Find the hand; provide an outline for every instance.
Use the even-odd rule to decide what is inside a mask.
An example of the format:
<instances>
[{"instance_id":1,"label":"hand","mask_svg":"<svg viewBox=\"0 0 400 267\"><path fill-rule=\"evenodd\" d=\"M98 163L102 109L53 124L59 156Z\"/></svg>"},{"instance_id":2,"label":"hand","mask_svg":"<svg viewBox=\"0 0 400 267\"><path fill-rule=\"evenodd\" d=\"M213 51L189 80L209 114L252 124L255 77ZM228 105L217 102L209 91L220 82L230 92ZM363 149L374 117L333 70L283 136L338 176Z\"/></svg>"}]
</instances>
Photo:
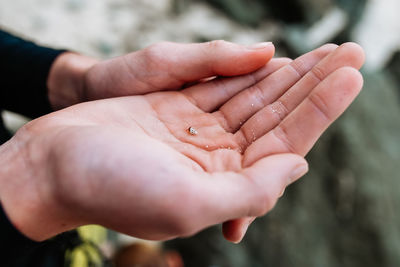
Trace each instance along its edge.
<instances>
[{"instance_id":1,"label":"hand","mask_svg":"<svg viewBox=\"0 0 400 267\"><path fill-rule=\"evenodd\" d=\"M304 157L322 133L348 106L362 87L362 77L355 69L360 69L364 62L364 54L362 49L354 43L347 43L336 49L318 63L315 51L302 56L297 59L289 65L277 71L256 85L256 92L260 88L260 93L246 98L246 91L235 97L219 109L232 117L237 116L227 111L240 102L258 102L260 107L268 105L261 109L257 107L257 113L253 115L254 111L237 110L237 113L242 113L246 117L253 116L243 125L232 123L228 124L231 129L236 129L241 126L240 131L244 137L244 144L250 144L244 154L244 167L249 166L261 157L267 157L275 154L291 152ZM250 217L229 221L223 225L223 231L226 238L233 242L238 242L242 239L251 223L256 217ZM328 50L333 49L333 45L322 47ZM227 117L227 121L234 120Z\"/></svg>"},{"instance_id":2,"label":"hand","mask_svg":"<svg viewBox=\"0 0 400 267\"><path fill-rule=\"evenodd\" d=\"M190 166L198 164L189 160L181 153L170 148L169 143L163 144L164 138L170 138L171 133L156 128L160 123L149 102L160 95L153 95L111 99L98 102L91 102L74 106L35 120L20 129L10 141L0 147L0 160L2 167L0 171L0 196L1 202L13 224L30 238L37 240L43 240L63 231L91 222L109 225L103 219L97 220L96 216L109 217L106 210L113 212L113 217L118 224L109 226L124 232L147 238L166 238L177 232L182 231L182 226L192 222L177 220L183 211L177 206L164 210L166 204L164 196L174 198L175 204L182 203L182 198L197 187L189 181L181 180L185 172L172 174L172 170L193 171ZM288 63L288 59L274 59L266 66L251 75L209 82L205 89L214 89L222 93L224 89L224 81L233 86L230 95L253 84L282 66ZM181 93L165 92L166 96L174 101L166 115L174 116L182 101L187 105L188 100ZM108 170L106 162L119 157L121 161ZM183 158L189 162L189 170L185 170L188 166L181 166ZM133 212L129 221L124 221L125 213ZM166 170L171 168L170 177L163 179ZM119 226L124 223L131 224L134 217L137 225ZM129 190L125 185L127 179L132 179ZM114 183L108 191L106 180ZM189 177L194 183L198 172ZM133 209L134 205L144 205L148 207ZM97 206L89 213L85 212L92 205ZM176 183L179 187L168 188L174 184L174 179L178 179ZM132 164L135 158L148 155ZM148 136L147 132L158 134L156 137ZM154 192L158 190L165 190L164 195ZM140 218L141 214L148 211L149 215ZM134 187L139 183L144 183L139 189ZM185 215L194 207L188 206ZM190 104L189 109L199 109ZM96 189L94 184L105 187ZM159 212L166 212L164 219ZM164 225L157 231L157 224ZM143 164L142 160L147 160L150 164ZM163 188L166 182L172 185ZM103 207L112 203L114 207ZM185 128L183 134L189 134ZM154 224L152 229L149 223Z\"/></svg>"},{"instance_id":3,"label":"hand","mask_svg":"<svg viewBox=\"0 0 400 267\"><path fill-rule=\"evenodd\" d=\"M220 79L198 84L180 91L151 93L147 95L118 98L80 104L35 120L21 129L13 139L1 147L1 160L3 168L0 174L0 196L2 204L13 223L26 235L36 240L42 240L61 232L85 224L96 223L138 237L150 239L165 239L192 234L210 225L247 216L261 216L273 207L284 188L306 172L307 166L303 158L297 154L304 155L327 127L350 103L361 89L362 78L354 68L359 68L363 60L361 48L353 44L347 44L337 49L332 45L325 46L301 57L287 66L285 60L273 61L255 73L239 77ZM229 223L231 231L225 231L226 237L234 242L242 234L241 219L238 224ZM194 127L199 132L195 136L188 133L188 127Z\"/></svg>"},{"instance_id":4,"label":"hand","mask_svg":"<svg viewBox=\"0 0 400 267\"><path fill-rule=\"evenodd\" d=\"M101 62L89 57L72 53L64 53L57 58L52 67L48 78L49 98L54 109L61 109L77 103L86 101L120 96L139 95L164 90L177 90L189 83L197 82L202 79L217 76L235 76L250 73L264 66L272 57L274 53L274 46L270 43L259 43L248 47L222 41L213 41L199 44L159 43L133 53Z\"/></svg>"}]
</instances>

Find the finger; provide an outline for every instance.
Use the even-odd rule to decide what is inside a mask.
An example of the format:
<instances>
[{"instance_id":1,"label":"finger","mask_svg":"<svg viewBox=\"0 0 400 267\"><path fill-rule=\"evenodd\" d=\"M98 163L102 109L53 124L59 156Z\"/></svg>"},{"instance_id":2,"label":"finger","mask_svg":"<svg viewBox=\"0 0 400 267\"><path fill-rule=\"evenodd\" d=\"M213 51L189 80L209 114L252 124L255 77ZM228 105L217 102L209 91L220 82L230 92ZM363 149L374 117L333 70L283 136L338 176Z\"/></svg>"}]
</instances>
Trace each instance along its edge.
<instances>
[{"instance_id":1,"label":"finger","mask_svg":"<svg viewBox=\"0 0 400 267\"><path fill-rule=\"evenodd\" d=\"M314 88L330 74L339 68L347 66L359 69L364 62L364 53L362 48L358 45L354 43L347 43L342 45L333 52L323 59L316 65L298 82L291 88L284 93L279 99L260 110L247 121L236 134L236 137L242 148L246 147L259 138L271 130L277 125L301 103Z\"/></svg>"},{"instance_id":2,"label":"finger","mask_svg":"<svg viewBox=\"0 0 400 267\"><path fill-rule=\"evenodd\" d=\"M338 118L350 104L361 90L363 82L362 76L356 69L349 67L344 67L335 71L319 84L295 110L289 115L274 129L251 144L245 152L243 164L247 166L258 159L276 153L295 153L304 156L311 148L320 136L334 120Z\"/></svg>"},{"instance_id":3,"label":"finger","mask_svg":"<svg viewBox=\"0 0 400 267\"><path fill-rule=\"evenodd\" d=\"M284 93L288 89L292 86L316 64L336 48L338 47L332 44L328 44L321 47L298 58L289 64L248 89L243 91L226 103L216 112L214 114L218 119L223 127L230 132L236 132L242 124L259 110L274 101Z\"/></svg>"},{"instance_id":4,"label":"finger","mask_svg":"<svg viewBox=\"0 0 400 267\"><path fill-rule=\"evenodd\" d=\"M150 47L150 54L157 54L150 57L155 57L157 64L161 64L169 74L174 77L179 81L188 82L195 81L212 76L235 76L249 73L263 66L273 57L275 50L274 46L271 42L265 43L261 43L250 46L244 46L224 41L219 40L205 43L186 44L164 43L154 47Z\"/></svg>"},{"instance_id":5,"label":"finger","mask_svg":"<svg viewBox=\"0 0 400 267\"><path fill-rule=\"evenodd\" d=\"M230 241L234 243L239 243L244 237L250 225L254 222L257 217L251 216L249 217L245 217L228 221L223 223L222 227L222 231L225 238ZM280 198L284 194L285 188L284 188L279 195Z\"/></svg>"},{"instance_id":6,"label":"finger","mask_svg":"<svg viewBox=\"0 0 400 267\"><path fill-rule=\"evenodd\" d=\"M209 225L234 219L249 216L260 216L272 209L283 189L291 183L303 175L307 170L307 163L302 157L292 154L282 154L264 158L258 161L251 166L238 173L228 172L211 173L211 179L202 179L201 184L196 187L202 196L207 196L204 202L200 203L201 208L196 211L207 215L208 221L202 225Z\"/></svg>"},{"instance_id":7,"label":"finger","mask_svg":"<svg viewBox=\"0 0 400 267\"><path fill-rule=\"evenodd\" d=\"M228 221L222 224L222 231L225 238L231 242L235 243L239 243L244 237L250 225L256 218L257 217L243 217L245 218L241 218Z\"/></svg>"},{"instance_id":8,"label":"finger","mask_svg":"<svg viewBox=\"0 0 400 267\"><path fill-rule=\"evenodd\" d=\"M186 89L182 90L182 93L186 95L193 103L205 112L212 112L235 95L242 90L258 82L272 73L291 62L292 60L288 58L275 58L270 61L262 68L252 73L236 77L224 78L218 78L204 83L200 83Z\"/></svg>"},{"instance_id":9,"label":"finger","mask_svg":"<svg viewBox=\"0 0 400 267\"><path fill-rule=\"evenodd\" d=\"M101 98L105 95L109 97L131 95L138 95L161 90L174 90L181 89L184 84L215 76L234 76L250 73L264 66L273 56L275 49L272 43L261 43L251 46L244 46L223 41L213 41L205 43L184 44L165 42L155 44L136 52L120 57L105 61L93 67L86 77L86 84L96 84L96 90L89 88L85 90L86 98L91 99Z\"/></svg>"},{"instance_id":10,"label":"finger","mask_svg":"<svg viewBox=\"0 0 400 267\"><path fill-rule=\"evenodd\" d=\"M189 82L197 81L201 79L213 76L233 76L246 74L254 71L263 66L271 59L274 54L275 49L272 43L262 43L248 47L220 40L204 43L183 44L166 42L153 45L132 55L129 63L135 74L142 72L144 66L147 73L140 79L154 87L169 89L177 89Z\"/></svg>"}]
</instances>

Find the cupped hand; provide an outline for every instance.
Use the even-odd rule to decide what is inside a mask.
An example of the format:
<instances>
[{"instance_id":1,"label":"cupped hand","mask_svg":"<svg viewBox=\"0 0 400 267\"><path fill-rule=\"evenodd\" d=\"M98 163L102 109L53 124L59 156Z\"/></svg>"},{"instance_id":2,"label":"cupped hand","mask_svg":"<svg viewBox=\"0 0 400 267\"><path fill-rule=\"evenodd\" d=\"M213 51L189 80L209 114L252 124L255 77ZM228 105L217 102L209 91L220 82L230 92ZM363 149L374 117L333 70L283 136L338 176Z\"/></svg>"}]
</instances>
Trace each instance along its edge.
<instances>
[{"instance_id":1,"label":"cupped hand","mask_svg":"<svg viewBox=\"0 0 400 267\"><path fill-rule=\"evenodd\" d=\"M64 108L81 102L114 97L146 94L152 92L167 90L177 90L188 84L197 82L203 79L215 76L234 76L251 73L265 65L274 55L274 47L272 43L259 43L248 46L239 45L220 40L203 43L183 44L167 42L157 43L146 48L126 55L103 61L99 61L86 56L67 52L58 57L52 67L48 78L49 98L53 108L58 109Z\"/></svg>"},{"instance_id":2,"label":"cupped hand","mask_svg":"<svg viewBox=\"0 0 400 267\"><path fill-rule=\"evenodd\" d=\"M338 48L328 45L309 53L290 63L285 60L274 60L257 72L239 77L218 79L198 84L180 91L155 92L146 95L110 99L80 104L43 117L28 124L5 146L17 143L15 151L24 156L26 169L35 170L34 174L10 181L0 188L0 194L3 205L15 225L30 238L40 240L83 224L97 223L130 235L148 239L168 239L192 234L208 226L228 221L224 226L226 239L236 242L241 239L249 216L262 216L273 207L285 187L308 171L303 157L322 133L347 107L361 89L362 78L356 69L362 65L363 57L362 50L355 44L346 44ZM12 193L20 190L18 196Z\"/></svg>"}]
</instances>

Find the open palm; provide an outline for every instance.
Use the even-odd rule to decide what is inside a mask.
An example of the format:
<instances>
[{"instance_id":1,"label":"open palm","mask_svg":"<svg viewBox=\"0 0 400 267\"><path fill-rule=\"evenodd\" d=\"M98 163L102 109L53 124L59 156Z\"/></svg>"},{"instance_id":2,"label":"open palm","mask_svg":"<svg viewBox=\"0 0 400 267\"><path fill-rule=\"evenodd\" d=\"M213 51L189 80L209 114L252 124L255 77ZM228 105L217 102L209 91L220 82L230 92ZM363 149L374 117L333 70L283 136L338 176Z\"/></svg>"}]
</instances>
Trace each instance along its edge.
<instances>
[{"instance_id":1,"label":"open palm","mask_svg":"<svg viewBox=\"0 0 400 267\"><path fill-rule=\"evenodd\" d=\"M230 78L221 78L197 84L184 90L158 92L145 95L108 99L80 104L49 115L31 123L26 128L36 133L35 142L39 147L48 146L46 160L52 163L51 172L43 179L51 179L52 188L46 191L59 203L51 208L53 216L65 222L63 231L82 224L97 223L134 236L150 239L165 239L192 234L208 226L228 221L225 225L225 236L232 241L239 241L252 218L237 219L242 217L263 215L272 208L284 188L307 170L303 158L321 134L348 106L362 88L362 79L357 70L363 63L363 52L356 44L345 44L338 48L334 45L327 45L305 55L290 63L286 60L275 59L253 74Z\"/></svg>"}]
</instances>

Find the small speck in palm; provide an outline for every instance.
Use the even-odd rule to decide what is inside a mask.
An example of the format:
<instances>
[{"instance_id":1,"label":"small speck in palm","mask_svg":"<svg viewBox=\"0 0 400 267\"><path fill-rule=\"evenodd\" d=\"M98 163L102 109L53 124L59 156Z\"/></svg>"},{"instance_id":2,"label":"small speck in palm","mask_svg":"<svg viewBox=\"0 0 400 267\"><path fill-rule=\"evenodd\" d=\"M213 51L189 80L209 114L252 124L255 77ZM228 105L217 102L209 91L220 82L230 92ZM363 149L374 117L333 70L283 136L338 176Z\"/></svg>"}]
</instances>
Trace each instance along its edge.
<instances>
[{"instance_id":1,"label":"small speck in palm","mask_svg":"<svg viewBox=\"0 0 400 267\"><path fill-rule=\"evenodd\" d=\"M190 126L188 130L189 134L193 135L197 135L198 133L198 132L195 128L191 127Z\"/></svg>"}]
</instances>

